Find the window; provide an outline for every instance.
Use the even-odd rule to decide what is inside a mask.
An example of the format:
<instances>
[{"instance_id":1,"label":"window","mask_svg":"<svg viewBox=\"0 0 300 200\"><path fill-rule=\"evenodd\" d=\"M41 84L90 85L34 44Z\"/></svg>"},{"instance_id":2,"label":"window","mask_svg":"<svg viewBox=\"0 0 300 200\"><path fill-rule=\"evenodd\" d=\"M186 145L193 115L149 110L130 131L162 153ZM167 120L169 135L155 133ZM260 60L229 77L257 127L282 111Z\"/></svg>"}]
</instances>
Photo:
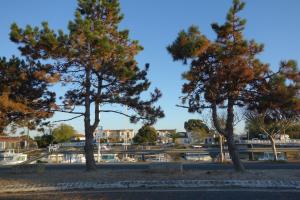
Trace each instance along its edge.
<instances>
[{"instance_id":1,"label":"window","mask_svg":"<svg viewBox=\"0 0 300 200\"><path fill-rule=\"evenodd\" d=\"M0 150L5 148L5 143L4 142L0 142Z\"/></svg>"}]
</instances>

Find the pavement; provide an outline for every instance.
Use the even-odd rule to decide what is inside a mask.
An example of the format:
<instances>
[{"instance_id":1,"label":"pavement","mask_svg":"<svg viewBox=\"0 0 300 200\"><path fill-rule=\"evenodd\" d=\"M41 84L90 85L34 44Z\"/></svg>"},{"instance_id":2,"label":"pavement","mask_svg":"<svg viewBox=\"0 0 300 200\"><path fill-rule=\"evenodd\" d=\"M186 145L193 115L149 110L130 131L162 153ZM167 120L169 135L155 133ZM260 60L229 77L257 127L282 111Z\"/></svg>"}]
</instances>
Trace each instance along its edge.
<instances>
[{"instance_id":1,"label":"pavement","mask_svg":"<svg viewBox=\"0 0 300 200\"><path fill-rule=\"evenodd\" d=\"M72 182L54 183L34 184L28 183L24 184L2 185L0 188L0 193L36 192L57 191L80 190L88 190L111 189L160 189L164 188L167 189L174 188L172 189L203 188L241 188L264 189L291 189L300 190L300 181L284 180L233 180L228 180L134 180L112 181L84 181Z\"/></svg>"},{"instance_id":2,"label":"pavement","mask_svg":"<svg viewBox=\"0 0 300 200\"><path fill-rule=\"evenodd\" d=\"M252 200L299 200L300 190L280 190L252 189L154 189L126 190L122 189L114 190L109 189L107 190L99 190L95 191L87 190L71 191L49 192L38 192L22 193L0 194L0 199L10 200L15 199L26 199L30 200L35 199L45 200L62 199L70 199L74 200L81 199L95 199L108 200L112 199L133 200L146 200L150 199L161 200L195 200L193 199L202 200L231 200L235 199Z\"/></svg>"},{"instance_id":3,"label":"pavement","mask_svg":"<svg viewBox=\"0 0 300 200\"><path fill-rule=\"evenodd\" d=\"M170 180L166 179L156 180L144 180L144 176L141 180L132 179L116 180L109 179L104 181L97 179L90 181L85 180L64 182L54 182L36 183L32 182L1 185L0 190L0 199L98 199L186 199L239 199L243 195L243 200L252 199L299 199L300 191L300 180L296 179L292 180L288 179L283 180L279 179L271 180L251 180L247 179L241 180L236 180L227 178L218 180L202 180L197 179L193 180L179 180ZM288 169L294 172L300 169L300 163L245 163L246 168L256 170L265 169ZM196 170L232 169L231 164L183 163L184 170ZM149 163L138 164L134 163L128 164L105 164L97 165L98 168L110 169L112 170L125 169L134 172L135 169L149 169ZM84 169L86 165L76 165L71 164L67 165L45 165L50 174L61 169L63 173L67 170L74 169ZM0 167L0 173L5 173L11 167Z\"/></svg>"}]
</instances>

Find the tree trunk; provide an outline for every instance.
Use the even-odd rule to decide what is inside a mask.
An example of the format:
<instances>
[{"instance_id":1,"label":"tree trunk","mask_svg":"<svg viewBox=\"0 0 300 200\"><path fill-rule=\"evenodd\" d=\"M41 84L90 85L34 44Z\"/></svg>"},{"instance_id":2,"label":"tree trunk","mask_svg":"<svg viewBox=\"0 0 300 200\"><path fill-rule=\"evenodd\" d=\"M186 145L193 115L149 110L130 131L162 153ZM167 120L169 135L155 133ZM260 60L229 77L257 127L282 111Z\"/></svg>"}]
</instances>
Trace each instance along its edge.
<instances>
[{"instance_id":1,"label":"tree trunk","mask_svg":"<svg viewBox=\"0 0 300 200\"><path fill-rule=\"evenodd\" d=\"M215 103L212 104L212 116L214 124L214 125L219 133L226 137L227 141L228 148L230 156L234 166L234 169L239 172L241 172L245 171L245 169L240 159L238 150L237 149L234 142L233 131L234 115L233 110L234 102L229 100L228 102L227 115L226 123L226 127L225 131L220 125L217 114L217 108Z\"/></svg>"},{"instance_id":2,"label":"tree trunk","mask_svg":"<svg viewBox=\"0 0 300 200\"><path fill-rule=\"evenodd\" d=\"M85 151L86 165L86 169L87 171L91 171L96 169L96 166L94 156L93 136L93 134L90 129L90 128L86 129L85 130L85 136L86 140L85 141L85 145L84 149Z\"/></svg>"},{"instance_id":3,"label":"tree trunk","mask_svg":"<svg viewBox=\"0 0 300 200\"><path fill-rule=\"evenodd\" d=\"M270 141L272 146L272 150L274 155L274 161L277 161L278 159L276 146L275 139L271 136L269 136Z\"/></svg>"},{"instance_id":4,"label":"tree trunk","mask_svg":"<svg viewBox=\"0 0 300 200\"><path fill-rule=\"evenodd\" d=\"M230 156L234 166L234 169L239 172L241 172L245 171L244 165L243 164L240 159L239 154L239 153L234 142L234 139L233 134L229 134L226 138L227 139L227 143Z\"/></svg>"},{"instance_id":5,"label":"tree trunk","mask_svg":"<svg viewBox=\"0 0 300 200\"><path fill-rule=\"evenodd\" d=\"M241 172L245 171L245 169L243 163L241 162L238 150L236 147L234 140L233 124L234 122L234 113L233 109L234 103L233 101L229 99L228 102L227 113L226 128L225 130L226 134L225 136L227 140L227 143L230 156L234 166L234 169L239 172Z\"/></svg>"},{"instance_id":6,"label":"tree trunk","mask_svg":"<svg viewBox=\"0 0 300 200\"><path fill-rule=\"evenodd\" d=\"M93 135L94 129L91 127L90 122L90 109L91 105L90 98L90 90L91 86L90 79L90 73L91 73L89 69L86 69L85 89L86 89L85 98L85 112L84 116L85 136L85 144L84 151L85 149L86 166L86 170L89 171L96 170L96 166L94 156Z\"/></svg>"},{"instance_id":7,"label":"tree trunk","mask_svg":"<svg viewBox=\"0 0 300 200\"><path fill-rule=\"evenodd\" d=\"M219 135L219 139L220 149L220 162L223 163L224 162L224 158L223 145L223 137L220 133Z\"/></svg>"}]
</instances>

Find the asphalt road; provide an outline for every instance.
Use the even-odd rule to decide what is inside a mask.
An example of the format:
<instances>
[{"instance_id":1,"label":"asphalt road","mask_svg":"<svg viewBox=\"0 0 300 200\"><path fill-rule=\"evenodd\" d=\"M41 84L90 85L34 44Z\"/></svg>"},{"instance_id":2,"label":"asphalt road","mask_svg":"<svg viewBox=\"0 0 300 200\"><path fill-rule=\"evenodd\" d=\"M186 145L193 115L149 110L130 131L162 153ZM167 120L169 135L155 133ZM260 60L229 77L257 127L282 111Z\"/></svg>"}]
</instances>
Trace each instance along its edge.
<instances>
[{"instance_id":1,"label":"asphalt road","mask_svg":"<svg viewBox=\"0 0 300 200\"><path fill-rule=\"evenodd\" d=\"M185 189L179 190L167 189L165 190L117 190L95 191L84 191L52 192L45 192L41 193L37 192L31 193L0 194L0 199L10 200L11 199L26 199L31 200L38 199L42 200L63 199L70 199L74 200L83 199L94 199L109 200L113 199L128 200L148 200L152 199L159 200L191 200L195 199L200 200L232 200L236 199L251 200L298 200L300 195L300 190L258 190L236 189L220 189L216 190L200 189Z\"/></svg>"}]
</instances>

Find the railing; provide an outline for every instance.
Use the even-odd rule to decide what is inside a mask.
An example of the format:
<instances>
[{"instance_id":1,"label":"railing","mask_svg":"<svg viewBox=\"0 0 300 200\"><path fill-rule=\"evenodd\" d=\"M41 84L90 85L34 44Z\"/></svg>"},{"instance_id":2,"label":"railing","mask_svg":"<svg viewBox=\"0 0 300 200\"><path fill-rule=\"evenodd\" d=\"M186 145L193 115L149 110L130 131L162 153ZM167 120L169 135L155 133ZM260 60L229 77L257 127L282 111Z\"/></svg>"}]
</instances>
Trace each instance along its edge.
<instances>
[{"instance_id":1,"label":"railing","mask_svg":"<svg viewBox=\"0 0 300 200\"><path fill-rule=\"evenodd\" d=\"M277 144L294 145L299 145L300 143L300 139L289 139L285 140L275 140L276 145ZM237 143L242 144L270 144L272 143L268 140L241 140Z\"/></svg>"},{"instance_id":2,"label":"railing","mask_svg":"<svg viewBox=\"0 0 300 200\"><path fill-rule=\"evenodd\" d=\"M85 144L85 142L66 142L64 143L59 143L58 145L61 147L83 147Z\"/></svg>"},{"instance_id":3,"label":"railing","mask_svg":"<svg viewBox=\"0 0 300 200\"><path fill-rule=\"evenodd\" d=\"M300 145L300 139L289 139L287 140L275 140L276 145ZM236 143L241 144L260 144L269 145L272 143L268 140L241 140ZM61 147L83 147L85 144L85 142L65 142L67 143L62 143L58 144L60 148ZM160 147L161 146L138 146L135 148L139 149L143 149L145 150L156 149ZM119 146L126 145L131 145L128 143L112 143L108 145L121 145ZM96 144L95 142L94 144Z\"/></svg>"},{"instance_id":4,"label":"railing","mask_svg":"<svg viewBox=\"0 0 300 200\"><path fill-rule=\"evenodd\" d=\"M85 146L85 142L66 142L64 143L59 143L58 145L61 147L81 147ZM101 143L101 145L115 145L124 146L128 146L132 144L130 143L107 143L109 144L105 143ZM95 145L99 143L94 143L96 142L92 143Z\"/></svg>"}]
</instances>

